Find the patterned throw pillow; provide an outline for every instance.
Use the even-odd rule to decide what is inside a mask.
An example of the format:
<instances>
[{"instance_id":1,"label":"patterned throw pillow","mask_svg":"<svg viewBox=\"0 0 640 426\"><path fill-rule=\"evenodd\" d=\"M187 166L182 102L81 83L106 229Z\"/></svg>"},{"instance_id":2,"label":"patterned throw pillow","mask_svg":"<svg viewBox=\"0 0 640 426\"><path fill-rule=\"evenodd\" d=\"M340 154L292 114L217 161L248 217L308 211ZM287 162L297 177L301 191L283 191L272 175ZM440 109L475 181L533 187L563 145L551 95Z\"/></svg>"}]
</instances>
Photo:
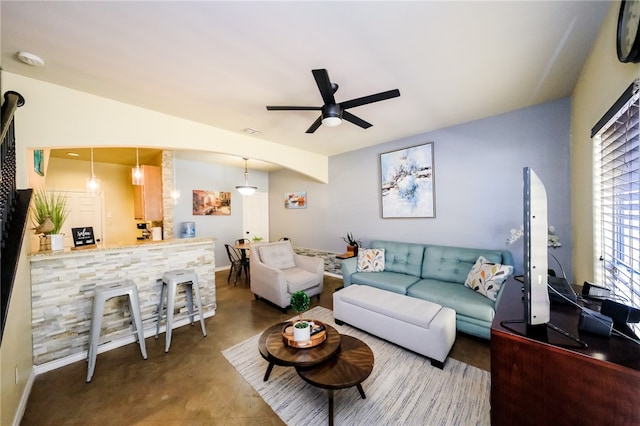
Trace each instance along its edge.
<instances>
[{"instance_id":1,"label":"patterned throw pillow","mask_svg":"<svg viewBox=\"0 0 640 426\"><path fill-rule=\"evenodd\" d=\"M495 301L499 289L513 271L512 266L490 262L480 255L469 273L465 282L466 286L483 295L491 300Z\"/></svg>"},{"instance_id":2,"label":"patterned throw pillow","mask_svg":"<svg viewBox=\"0 0 640 426\"><path fill-rule=\"evenodd\" d=\"M360 249L358 252L358 257L357 272L377 272L384 271L385 263L385 249Z\"/></svg>"}]
</instances>

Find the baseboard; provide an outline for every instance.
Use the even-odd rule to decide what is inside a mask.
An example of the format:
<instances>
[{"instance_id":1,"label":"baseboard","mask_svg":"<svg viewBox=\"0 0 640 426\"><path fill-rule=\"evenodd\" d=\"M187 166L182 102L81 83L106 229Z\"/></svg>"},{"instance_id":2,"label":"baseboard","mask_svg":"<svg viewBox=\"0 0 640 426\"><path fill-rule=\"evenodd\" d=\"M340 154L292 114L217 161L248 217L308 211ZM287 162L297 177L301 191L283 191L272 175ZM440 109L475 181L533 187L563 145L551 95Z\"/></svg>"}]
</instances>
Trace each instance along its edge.
<instances>
[{"instance_id":1,"label":"baseboard","mask_svg":"<svg viewBox=\"0 0 640 426\"><path fill-rule=\"evenodd\" d=\"M76 362L86 360L87 358L87 351L84 351L77 353L39 365L34 366L35 376L69 365ZM134 334L116 339L107 343L100 345L98 349L98 354L106 352L126 345L132 343L136 343L136 338ZM174 329L185 325L190 324L190 319L187 317L174 321ZM155 328L151 329L145 329L144 334L145 338L155 336ZM205 312L204 317L205 319L215 315L215 310ZM160 329L160 333L166 333L166 326L162 325ZM198 318L196 314L196 319Z\"/></svg>"},{"instance_id":2,"label":"baseboard","mask_svg":"<svg viewBox=\"0 0 640 426\"><path fill-rule=\"evenodd\" d=\"M326 272L325 270L324 275L340 279L343 279L343 277L342 275L329 272Z\"/></svg>"},{"instance_id":3,"label":"baseboard","mask_svg":"<svg viewBox=\"0 0 640 426\"><path fill-rule=\"evenodd\" d=\"M34 366L31 370L29 377L27 381L16 410L12 425L15 426L20 426L22 419L24 415L30 394L32 388L35 381L36 375Z\"/></svg>"}]
</instances>

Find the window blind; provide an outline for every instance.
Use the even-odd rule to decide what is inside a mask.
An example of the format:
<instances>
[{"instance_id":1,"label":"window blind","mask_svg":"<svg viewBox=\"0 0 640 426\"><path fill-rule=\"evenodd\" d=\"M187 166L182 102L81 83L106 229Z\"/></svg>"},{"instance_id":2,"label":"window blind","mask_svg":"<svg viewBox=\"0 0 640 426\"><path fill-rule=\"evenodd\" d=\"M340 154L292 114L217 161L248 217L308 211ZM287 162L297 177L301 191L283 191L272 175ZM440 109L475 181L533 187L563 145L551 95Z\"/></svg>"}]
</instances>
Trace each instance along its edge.
<instances>
[{"instance_id":1,"label":"window blind","mask_svg":"<svg viewBox=\"0 0 640 426\"><path fill-rule=\"evenodd\" d=\"M603 119L608 118L607 122L599 121L600 129L594 128L594 232L595 252L600 254L596 265L596 274L601 278L601 282L612 290L616 296L635 306L640 307L640 192L639 123L640 119L638 86L635 82L614 105L617 110L610 109Z\"/></svg>"}]
</instances>

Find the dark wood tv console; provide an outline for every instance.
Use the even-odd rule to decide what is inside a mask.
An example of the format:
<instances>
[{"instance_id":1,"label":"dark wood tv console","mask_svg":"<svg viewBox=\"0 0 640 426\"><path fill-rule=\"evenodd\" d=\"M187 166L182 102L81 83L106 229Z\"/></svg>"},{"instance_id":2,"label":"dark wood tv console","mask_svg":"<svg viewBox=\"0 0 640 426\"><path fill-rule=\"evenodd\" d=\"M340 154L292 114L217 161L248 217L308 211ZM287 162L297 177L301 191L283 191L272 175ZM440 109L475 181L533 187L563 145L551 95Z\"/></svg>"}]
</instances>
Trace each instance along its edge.
<instances>
[{"instance_id":1,"label":"dark wood tv console","mask_svg":"<svg viewBox=\"0 0 640 426\"><path fill-rule=\"evenodd\" d=\"M525 324L508 322L523 319L522 283L512 279L506 282L491 329L491 425L575 425L580 424L609 425L640 425L640 345L619 337L603 337L578 330L579 311L577 307L555 304L551 306L551 323L586 343L589 348L583 349L573 341L550 329L540 333L526 328Z\"/></svg>"}]
</instances>

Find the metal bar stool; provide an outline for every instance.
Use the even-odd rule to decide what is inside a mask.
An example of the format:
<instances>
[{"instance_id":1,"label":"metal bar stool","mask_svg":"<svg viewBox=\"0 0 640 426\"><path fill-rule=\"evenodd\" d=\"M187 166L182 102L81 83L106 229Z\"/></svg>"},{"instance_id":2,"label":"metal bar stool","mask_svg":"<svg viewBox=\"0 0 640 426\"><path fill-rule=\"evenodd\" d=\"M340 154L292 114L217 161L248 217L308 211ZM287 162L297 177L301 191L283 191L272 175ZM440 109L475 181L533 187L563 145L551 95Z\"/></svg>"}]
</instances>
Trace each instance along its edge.
<instances>
[{"instance_id":1,"label":"metal bar stool","mask_svg":"<svg viewBox=\"0 0 640 426\"><path fill-rule=\"evenodd\" d=\"M158 312L155 338L158 338L162 317L166 316L166 330L165 353L169 351L172 331L174 309L177 290L177 285L182 284L187 286L185 293L186 294L189 316L192 326L194 323L194 316L193 297L192 290L195 291L196 300L198 309L203 336L207 336L204 321L200 292L197 277L193 270L184 269L180 270L170 271L163 274L161 291ZM164 307L165 293L167 298L166 315L163 314Z\"/></svg>"},{"instance_id":2,"label":"metal bar stool","mask_svg":"<svg viewBox=\"0 0 640 426\"><path fill-rule=\"evenodd\" d=\"M94 294L90 334L90 342L87 356L88 364L88 370L86 382L90 382L94 373L99 343L103 313L106 301L111 298L123 296L128 296L129 307L132 319L132 324L135 330L143 359L147 360L147 355L142 324L140 308L137 290L137 287L132 280L124 280L126 281L103 285L97 285L94 290Z\"/></svg>"}]
</instances>

